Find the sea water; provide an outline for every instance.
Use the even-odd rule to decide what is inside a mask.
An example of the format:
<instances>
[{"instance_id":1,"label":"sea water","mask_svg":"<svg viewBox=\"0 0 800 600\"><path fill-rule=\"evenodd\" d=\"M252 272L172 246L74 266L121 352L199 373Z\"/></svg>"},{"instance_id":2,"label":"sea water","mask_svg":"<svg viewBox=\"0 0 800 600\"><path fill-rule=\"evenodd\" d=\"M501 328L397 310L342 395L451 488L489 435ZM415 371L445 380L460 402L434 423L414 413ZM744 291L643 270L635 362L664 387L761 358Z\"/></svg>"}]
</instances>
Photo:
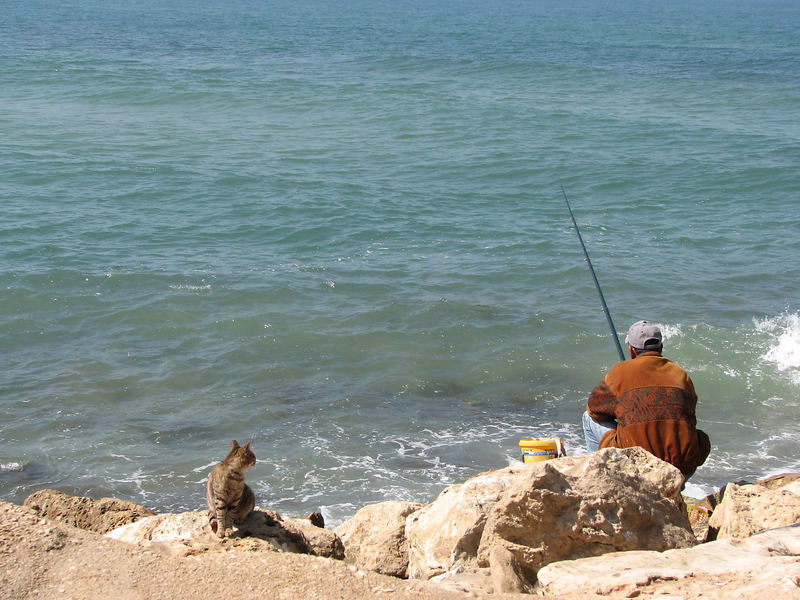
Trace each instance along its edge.
<instances>
[{"instance_id":1,"label":"sea water","mask_svg":"<svg viewBox=\"0 0 800 600\"><path fill-rule=\"evenodd\" d=\"M621 339L633 320L656 320L665 332L665 354L691 373L699 395L698 422L712 439L712 454L689 482L698 494L733 481L800 469L800 219L800 5L794 1L710 0L705 2L492 0L194 1L10 0L0 18L0 498L18 503L38 488L130 499L159 511L197 510L204 506L203 481L234 440L251 441L259 462L246 473L261 505L292 515L319 509L335 525L368 503L391 499L429 502L446 486L520 459L519 438L560 436L570 454L583 454L580 419L588 393L618 357L560 188L567 192Z\"/></svg>"}]
</instances>

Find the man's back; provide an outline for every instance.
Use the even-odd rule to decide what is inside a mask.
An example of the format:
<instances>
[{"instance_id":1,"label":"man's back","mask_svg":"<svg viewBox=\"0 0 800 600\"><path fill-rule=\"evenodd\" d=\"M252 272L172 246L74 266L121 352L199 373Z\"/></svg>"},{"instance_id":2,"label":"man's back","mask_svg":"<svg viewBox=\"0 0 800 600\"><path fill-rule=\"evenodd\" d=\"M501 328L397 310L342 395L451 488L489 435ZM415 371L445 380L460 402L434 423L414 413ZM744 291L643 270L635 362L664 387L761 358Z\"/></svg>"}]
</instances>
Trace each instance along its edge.
<instances>
[{"instance_id":1,"label":"man's back","mask_svg":"<svg viewBox=\"0 0 800 600\"><path fill-rule=\"evenodd\" d=\"M640 446L680 469L686 476L690 476L708 455L710 445L704 433L697 435L695 411L697 399L691 379L681 367L656 352L644 352L631 360L617 363L589 396L587 407L590 416L597 421L617 420L617 428L602 437L599 448Z\"/></svg>"}]
</instances>

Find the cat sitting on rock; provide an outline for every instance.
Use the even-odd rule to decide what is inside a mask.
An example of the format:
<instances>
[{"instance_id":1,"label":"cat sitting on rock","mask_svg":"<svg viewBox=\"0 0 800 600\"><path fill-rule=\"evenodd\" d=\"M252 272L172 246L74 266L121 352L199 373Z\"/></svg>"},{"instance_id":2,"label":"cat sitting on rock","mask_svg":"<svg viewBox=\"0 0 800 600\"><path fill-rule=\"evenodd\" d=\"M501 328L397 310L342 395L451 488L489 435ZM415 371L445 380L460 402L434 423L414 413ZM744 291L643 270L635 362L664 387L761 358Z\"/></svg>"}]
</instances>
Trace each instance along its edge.
<instances>
[{"instance_id":1,"label":"cat sitting on rock","mask_svg":"<svg viewBox=\"0 0 800 600\"><path fill-rule=\"evenodd\" d=\"M240 525L255 508L255 497L253 491L244 481L243 471L256 463L256 456L250 448L250 441L241 447L237 441L233 439L230 451L224 460L213 468L209 476L207 487L207 496L209 523L211 529L219 538L225 538L233 533L233 524Z\"/></svg>"}]
</instances>

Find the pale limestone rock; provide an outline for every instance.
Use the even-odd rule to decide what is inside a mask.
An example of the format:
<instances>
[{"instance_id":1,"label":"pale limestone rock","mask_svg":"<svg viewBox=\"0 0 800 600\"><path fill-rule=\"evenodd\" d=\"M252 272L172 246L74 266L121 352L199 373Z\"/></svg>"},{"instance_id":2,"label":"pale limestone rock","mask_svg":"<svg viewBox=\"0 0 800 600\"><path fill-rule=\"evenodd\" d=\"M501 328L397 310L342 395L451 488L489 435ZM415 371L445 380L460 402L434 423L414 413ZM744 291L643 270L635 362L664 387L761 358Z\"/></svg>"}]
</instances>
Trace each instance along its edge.
<instances>
[{"instance_id":1,"label":"pale limestone rock","mask_svg":"<svg viewBox=\"0 0 800 600\"><path fill-rule=\"evenodd\" d=\"M769 486L760 483L740 485L733 483L726 485L721 503L714 510L709 520L709 528L717 540L734 537L741 538L747 537L759 532L800 522L800 480L788 480L790 482L780 487Z\"/></svg>"},{"instance_id":2,"label":"pale limestone rock","mask_svg":"<svg viewBox=\"0 0 800 600\"><path fill-rule=\"evenodd\" d=\"M107 537L128 543L142 544L188 540L202 535L205 528L208 524L208 516L206 511L200 512L188 512L176 514L165 514L152 516L124 526L117 528L106 534Z\"/></svg>"},{"instance_id":3,"label":"pale limestone rock","mask_svg":"<svg viewBox=\"0 0 800 600\"><path fill-rule=\"evenodd\" d=\"M589 455L556 459L540 463L518 464L500 470L482 474L444 491L434 503L411 515L407 521L406 532L409 542L409 577L430 578L461 567L488 568L494 563L506 576L491 574L500 591L522 589L536 582L536 571L549 562L597 555L615 551L647 549L658 550L687 547L696 543L680 492L684 479L677 469L640 448L617 449L610 448Z\"/></svg>"},{"instance_id":4,"label":"pale limestone rock","mask_svg":"<svg viewBox=\"0 0 800 600\"><path fill-rule=\"evenodd\" d=\"M701 499L683 496L689 513L689 518L698 541L703 542L716 539L718 531L709 527L710 516L721 503L728 486L724 486L722 489ZM736 482L736 486L754 485L759 486L767 490L776 490L794 482L800 481L800 473L782 473L752 482L742 481ZM786 521L774 526L785 526L793 521ZM717 518L721 520L723 516L721 512Z\"/></svg>"},{"instance_id":5,"label":"pale limestone rock","mask_svg":"<svg viewBox=\"0 0 800 600\"><path fill-rule=\"evenodd\" d=\"M409 543L409 578L428 579L444 573L460 565L475 566L477 553L489 509L500 500L514 479L530 467L521 465L484 473L465 482L445 489L434 502L409 516L406 523L406 537Z\"/></svg>"},{"instance_id":6,"label":"pale limestone rock","mask_svg":"<svg viewBox=\"0 0 800 600\"><path fill-rule=\"evenodd\" d=\"M356 565L358 568L372 570L383 574L402 578L406 578L408 563L408 543L405 536L405 524L408 516L424 506L420 503L389 501L366 506L359 510L354 517L338 527L335 531L345 545L345 560Z\"/></svg>"},{"instance_id":7,"label":"pale limestone rock","mask_svg":"<svg viewBox=\"0 0 800 600\"><path fill-rule=\"evenodd\" d=\"M207 552L246 550L251 551L278 551L307 554L339 559L343 558L344 550L341 541L334 532L316 527L307 519L282 519L273 511L264 511L256 509L238 527L236 537L221 539L213 535L208 526L208 516L206 511L157 515L119 528L107 534L110 538L129 543L148 546L154 545L159 549L175 555L199 554Z\"/></svg>"},{"instance_id":8,"label":"pale limestone rock","mask_svg":"<svg viewBox=\"0 0 800 600\"><path fill-rule=\"evenodd\" d=\"M78 528L101 533L106 533L116 528L149 516L156 515L153 511L132 502L113 498L102 498L97 500L86 497L72 496L56 490L46 489L33 493L24 501L23 505L36 512L39 516L64 523Z\"/></svg>"},{"instance_id":9,"label":"pale limestone rock","mask_svg":"<svg viewBox=\"0 0 800 600\"><path fill-rule=\"evenodd\" d=\"M496 545L492 549L489 555L489 567L491 576L493 591L496 593L524 593L530 591L530 587L520 566L514 555L506 548L501 545Z\"/></svg>"},{"instance_id":10,"label":"pale limestone rock","mask_svg":"<svg viewBox=\"0 0 800 600\"><path fill-rule=\"evenodd\" d=\"M796 525L768 531L743 540L729 539L701 544L691 548L671 550L663 552L641 551L618 552L596 557L551 563L538 571L540 592L555 596L595 594L603 596L624 589L636 589L650 592L647 588L660 582L669 582L669 587L690 597L733 598L800 598L800 526Z\"/></svg>"}]
</instances>

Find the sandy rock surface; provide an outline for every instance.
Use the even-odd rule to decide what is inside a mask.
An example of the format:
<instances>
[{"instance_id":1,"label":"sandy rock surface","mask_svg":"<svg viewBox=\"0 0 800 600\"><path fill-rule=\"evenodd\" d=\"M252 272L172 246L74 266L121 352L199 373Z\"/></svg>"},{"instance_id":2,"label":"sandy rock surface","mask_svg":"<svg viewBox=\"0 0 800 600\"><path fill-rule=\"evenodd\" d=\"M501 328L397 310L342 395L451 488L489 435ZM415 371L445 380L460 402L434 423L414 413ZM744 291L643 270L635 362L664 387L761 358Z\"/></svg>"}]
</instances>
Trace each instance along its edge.
<instances>
[{"instance_id":1,"label":"sandy rock surface","mask_svg":"<svg viewBox=\"0 0 800 600\"><path fill-rule=\"evenodd\" d=\"M121 542L40 517L28 509L8 503L0 503L0 598L11 600L42 598L93 600L101 597L123 600L179 599L206 600L245 600L269 598L273 600L330 599L354 600L374 598L389 598L403 600L447 600L466 597L463 593L447 591L426 582L408 582L352 568L343 562L324 558L278 552L209 553L193 556L179 557Z\"/></svg>"}]
</instances>

